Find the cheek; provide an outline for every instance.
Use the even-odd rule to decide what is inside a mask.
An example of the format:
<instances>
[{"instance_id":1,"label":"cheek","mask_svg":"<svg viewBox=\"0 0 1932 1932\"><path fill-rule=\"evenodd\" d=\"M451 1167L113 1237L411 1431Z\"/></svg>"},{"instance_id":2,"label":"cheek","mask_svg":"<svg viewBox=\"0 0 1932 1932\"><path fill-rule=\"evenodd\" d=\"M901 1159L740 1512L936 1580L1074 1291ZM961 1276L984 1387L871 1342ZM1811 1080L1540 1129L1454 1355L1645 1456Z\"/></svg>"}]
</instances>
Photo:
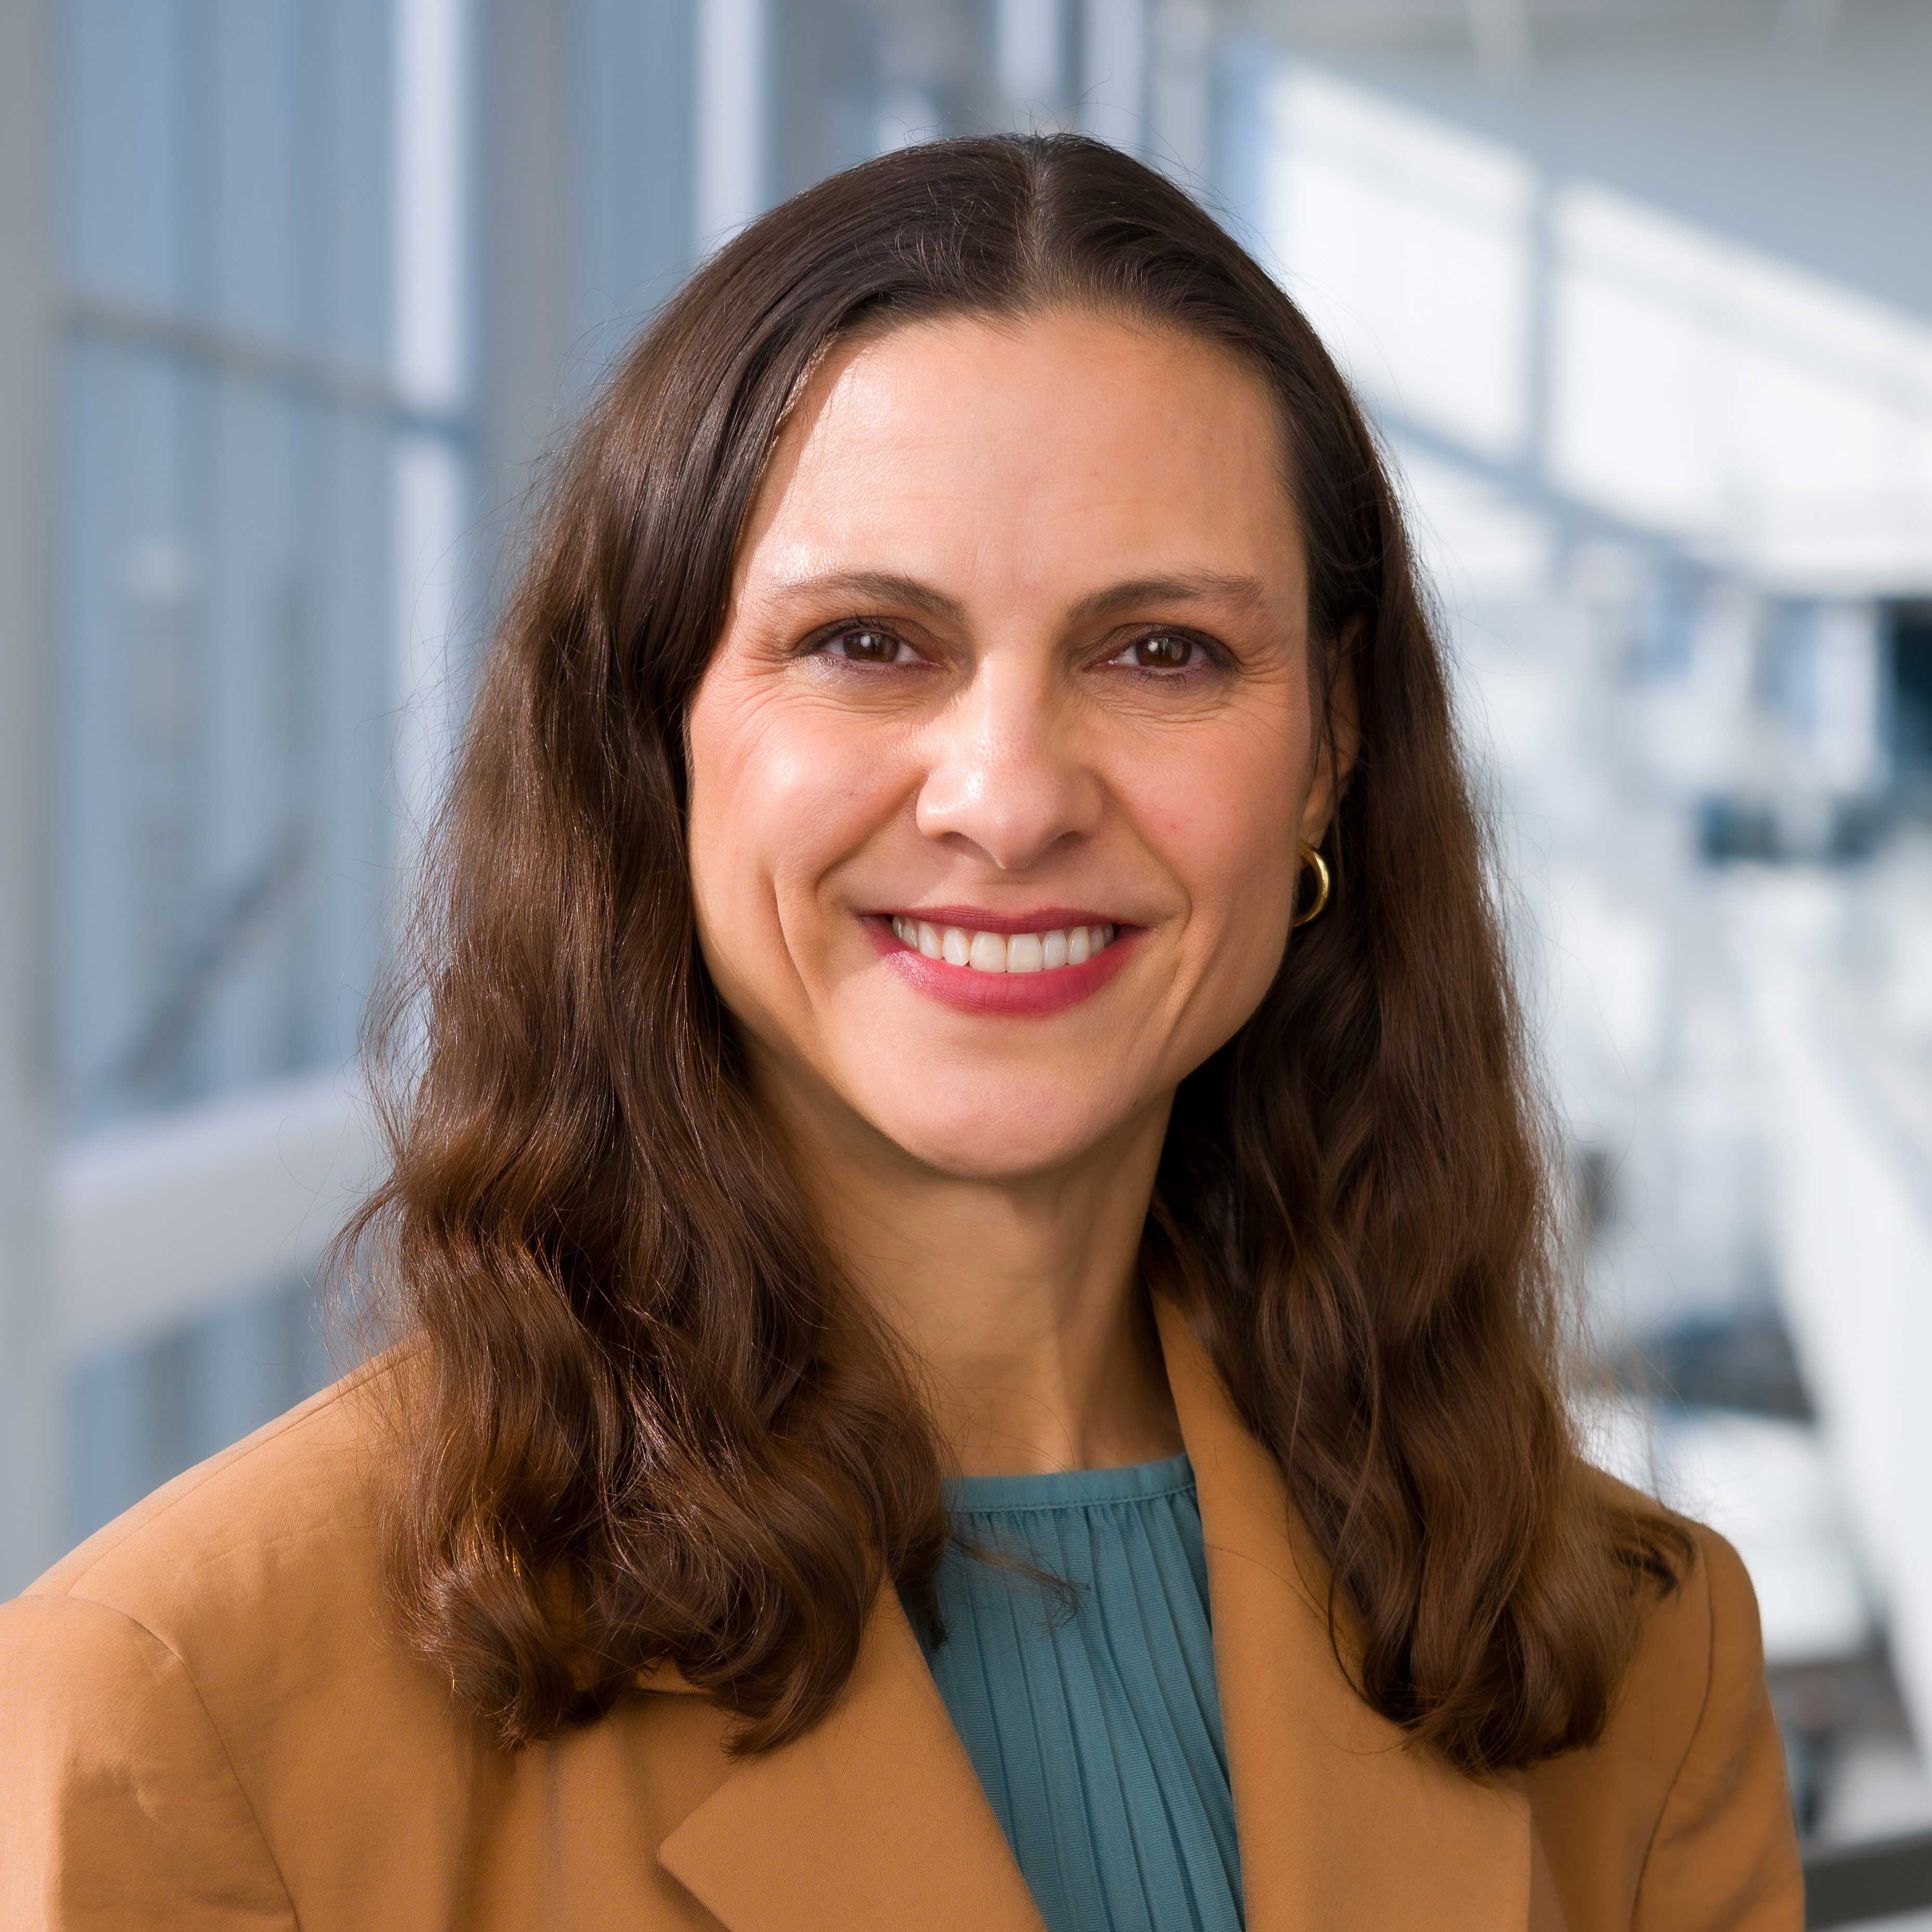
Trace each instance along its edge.
<instances>
[{"instance_id":1,"label":"cheek","mask_svg":"<svg viewBox=\"0 0 1932 1932\"><path fill-rule=\"evenodd\" d=\"M702 694L692 718L692 862L701 932L708 950L728 952L741 970L751 956L808 940L803 915L825 876L890 814L892 784L889 760L823 707L791 697L734 689L728 682Z\"/></svg>"},{"instance_id":2,"label":"cheek","mask_svg":"<svg viewBox=\"0 0 1932 1932\"><path fill-rule=\"evenodd\" d=\"M1276 958L1286 930L1294 871L1294 833L1304 800L1306 779L1281 748L1283 735L1278 727L1266 733L1222 737L1159 772L1157 788L1142 783L1138 815L1149 842L1186 893L1194 940L1232 963L1254 955Z\"/></svg>"}]
</instances>

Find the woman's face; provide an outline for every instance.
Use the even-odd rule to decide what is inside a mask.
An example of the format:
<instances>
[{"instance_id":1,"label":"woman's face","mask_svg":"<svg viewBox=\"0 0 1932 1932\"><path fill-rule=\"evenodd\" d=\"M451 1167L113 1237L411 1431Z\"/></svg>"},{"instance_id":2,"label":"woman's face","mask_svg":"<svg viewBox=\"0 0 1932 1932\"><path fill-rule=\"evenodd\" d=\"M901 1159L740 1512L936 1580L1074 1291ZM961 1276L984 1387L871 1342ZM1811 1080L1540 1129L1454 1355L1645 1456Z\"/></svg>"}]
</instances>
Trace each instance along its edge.
<instances>
[{"instance_id":1,"label":"woman's face","mask_svg":"<svg viewBox=\"0 0 1932 1932\"><path fill-rule=\"evenodd\" d=\"M1055 312L1010 325L959 318L907 326L828 356L781 437L741 545L727 624L690 716L692 867L702 951L718 989L746 1030L756 1078L800 1136L881 1137L930 1168L988 1180L1046 1173L1166 1113L1174 1088L1247 1019L1274 976L1288 938L1298 839L1318 840L1331 808L1314 710L1304 548L1287 494L1274 404L1258 377L1214 347L1080 313Z\"/></svg>"}]
</instances>

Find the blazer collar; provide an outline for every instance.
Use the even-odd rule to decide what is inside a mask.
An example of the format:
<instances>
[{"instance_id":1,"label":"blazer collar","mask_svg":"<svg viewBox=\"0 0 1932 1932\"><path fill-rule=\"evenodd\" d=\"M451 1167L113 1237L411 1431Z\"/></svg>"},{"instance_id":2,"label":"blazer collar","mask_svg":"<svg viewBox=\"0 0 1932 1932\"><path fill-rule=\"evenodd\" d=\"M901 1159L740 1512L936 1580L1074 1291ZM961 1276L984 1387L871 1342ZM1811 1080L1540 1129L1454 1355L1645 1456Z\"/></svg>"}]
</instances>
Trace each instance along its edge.
<instances>
[{"instance_id":1,"label":"blazer collar","mask_svg":"<svg viewBox=\"0 0 1932 1932\"><path fill-rule=\"evenodd\" d=\"M1206 1547L1216 1666L1230 1764L1248 1932L1366 1932L1394 1925L1430 1927L1432 1932L1517 1932L1529 1923L1531 1852L1528 1802L1515 1783L1481 1785L1409 1748L1402 1732L1355 1696L1344 1672L1353 1648L1346 1628L1332 1640L1325 1608L1329 1572L1291 1504L1280 1466L1245 1426L1206 1353L1178 1307L1156 1301L1167 1370L1196 1478Z\"/></svg>"},{"instance_id":2,"label":"blazer collar","mask_svg":"<svg viewBox=\"0 0 1932 1932\"><path fill-rule=\"evenodd\" d=\"M1466 1932L1514 1932L1529 1924L1532 1852L1528 1802L1516 1784L1480 1785L1408 1749L1399 1731L1354 1697L1332 1646L1324 1609L1327 1570L1292 1510L1279 1466L1246 1428L1184 1315L1158 1298L1155 1306L1167 1372L1196 1478L1206 1546L1215 1660L1234 1802L1248 1932L1384 1932L1394 1924ZM851 1683L826 1719L793 1742L741 1764L662 1841L658 1859L732 1932L1044 1932L1040 1917L892 1588L880 1591Z\"/></svg>"}]
</instances>

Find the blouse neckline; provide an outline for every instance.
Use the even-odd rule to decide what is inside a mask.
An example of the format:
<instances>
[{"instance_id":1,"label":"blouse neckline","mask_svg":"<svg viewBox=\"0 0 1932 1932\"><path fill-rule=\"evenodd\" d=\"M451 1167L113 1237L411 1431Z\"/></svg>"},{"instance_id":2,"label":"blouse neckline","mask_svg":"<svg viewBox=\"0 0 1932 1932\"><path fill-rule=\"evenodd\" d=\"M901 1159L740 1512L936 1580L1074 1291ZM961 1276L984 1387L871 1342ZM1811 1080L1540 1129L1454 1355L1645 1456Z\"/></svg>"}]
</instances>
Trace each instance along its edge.
<instances>
[{"instance_id":1,"label":"blouse neckline","mask_svg":"<svg viewBox=\"0 0 1932 1932\"><path fill-rule=\"evenodd\" d=\"M948 1503L954 1512L974 1514L1082 1508L1095 1504L1142 1500L1191 1490L1195 1480L1190 1456L1185 1450L1169 1458L1119 1466L1020 1474L952 1477L944 1484Z\"/></svg>"}]
</instances>

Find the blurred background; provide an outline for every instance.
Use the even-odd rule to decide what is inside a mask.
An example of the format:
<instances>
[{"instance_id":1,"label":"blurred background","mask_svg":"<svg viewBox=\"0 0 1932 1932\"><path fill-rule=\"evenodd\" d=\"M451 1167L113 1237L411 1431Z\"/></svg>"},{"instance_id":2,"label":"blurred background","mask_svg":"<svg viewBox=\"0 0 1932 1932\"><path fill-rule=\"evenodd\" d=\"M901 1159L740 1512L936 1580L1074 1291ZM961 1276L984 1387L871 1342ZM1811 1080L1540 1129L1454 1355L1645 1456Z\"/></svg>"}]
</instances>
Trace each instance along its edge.
<instances>
[{"instance_id":1,"label":"blurred background","mask_svg":"<svg viewBox=\"0 0 1932 1932\"><path fill-rule=\"evenodd\" d=\"M1278 274L1345 362L1399 460L1454 650L1465 724L1500 825L1524 976L1565 1120L1588 1276L1596 1453L1726 1531L1754 1575L1822 1924L1931 1900L1932 1562L1932 15L1922 0L0 0L0 1587L13 1588L142 1494L332 1377L309 1277L373 1155L350 1064L359 1009L496 598L531 470L630 334L710 248L784 194L870 153L946 132L1078 126L1142 155L1203 197Z\"/></svg>"}]
</instances>

